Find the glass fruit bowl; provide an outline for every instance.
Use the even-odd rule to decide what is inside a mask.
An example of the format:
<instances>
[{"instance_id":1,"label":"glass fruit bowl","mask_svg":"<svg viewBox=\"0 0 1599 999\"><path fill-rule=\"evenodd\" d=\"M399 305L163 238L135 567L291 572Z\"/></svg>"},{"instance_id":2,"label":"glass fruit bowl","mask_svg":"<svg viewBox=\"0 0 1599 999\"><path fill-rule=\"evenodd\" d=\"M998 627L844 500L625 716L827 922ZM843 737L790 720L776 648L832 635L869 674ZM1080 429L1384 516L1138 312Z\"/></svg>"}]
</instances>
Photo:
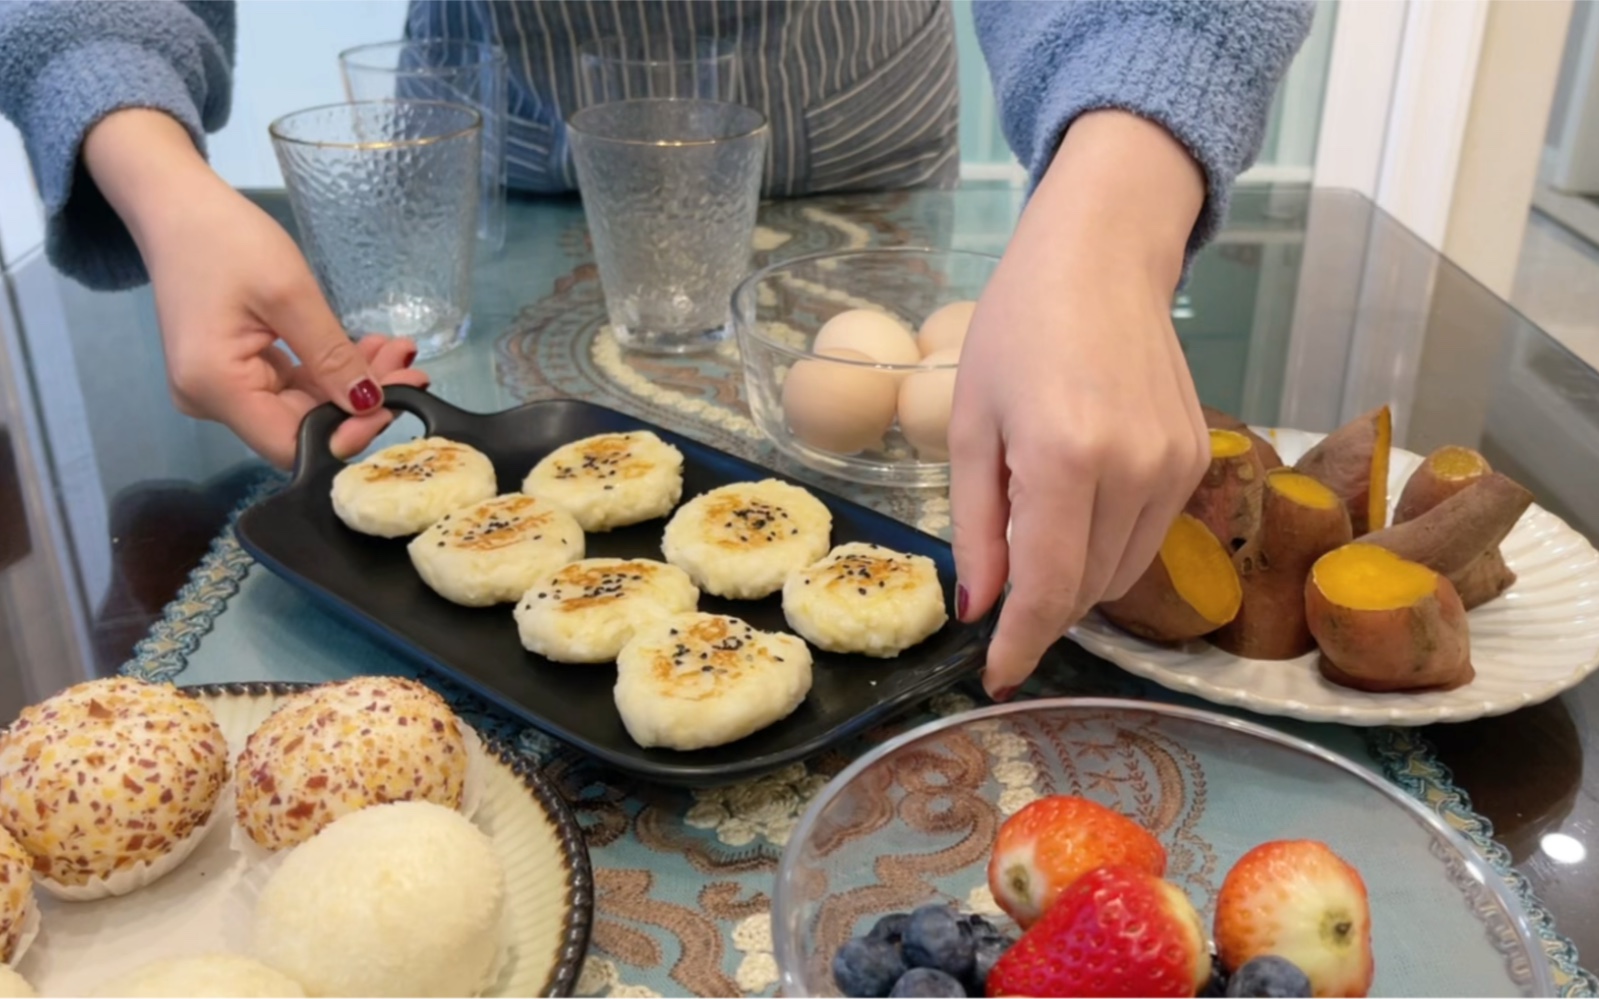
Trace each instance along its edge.
<instances>
[{"instance_id":1,"label":"glass fruit bowl","mask_svg":"<svg viewBox=\"0 0 1599 999\"><path fill-rule=\"evenodd\" d=\"M756 424L781 452L811 467L851 481L875 485L940 486L949 483L947 428L960 346L974 304L1000 259L976 252L922 248L893 248L820 253L791 259L756 271L733 293L732 314L741 354L747 397Z\"/></svg>"},{"instance_id":2,"label":"glass fruit bowl","mask_svg":"<svg viewBox=\"0 0 1599 999\"><path fill-rule=\"evenodd\" d=\"M1129 700L1057 699L993 706L933 722L893 739L851 765L818 793L794 830L779 866L772 908L774 946L784 996L837 996L831 962L842 943L869 930L880 917L938 901L989 916L1007 929L987 887L986 866L1001 822L1033 799L1050 794L1078 795L1115 809L1154 833L1167 851L1166 878L1188 897L1209 932L1222 879L1244 852L1273 839L1319 839L1359 871L1369 892L1376 977L1370 995L1554 995L1554 983L1538 937L1504 882L1469 844L1426 809L1365 769L1320 748L1261 726L1202 711Z\"/></svg>"}]
</instances>

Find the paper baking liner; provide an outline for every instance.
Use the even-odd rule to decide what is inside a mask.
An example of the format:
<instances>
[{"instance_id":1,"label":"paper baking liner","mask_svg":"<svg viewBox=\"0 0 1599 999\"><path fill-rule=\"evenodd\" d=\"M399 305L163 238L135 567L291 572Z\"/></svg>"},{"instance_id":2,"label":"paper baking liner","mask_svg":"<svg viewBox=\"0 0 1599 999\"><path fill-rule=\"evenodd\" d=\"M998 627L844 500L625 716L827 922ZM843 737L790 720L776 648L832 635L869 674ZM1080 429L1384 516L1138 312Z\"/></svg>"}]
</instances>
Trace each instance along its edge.
<instances>
[{"instance_id":1,"label":"paper baking liner","mask_svg":"<svg viewBox=\"0 0 1599 999\"><path fill-rule=\"evenodd\" d=\"M20 933L12 953L6 964L15 970L38 935L41 923L40 911L36 900L31 894L26 904Z\"/></svg>"}]
</instances>

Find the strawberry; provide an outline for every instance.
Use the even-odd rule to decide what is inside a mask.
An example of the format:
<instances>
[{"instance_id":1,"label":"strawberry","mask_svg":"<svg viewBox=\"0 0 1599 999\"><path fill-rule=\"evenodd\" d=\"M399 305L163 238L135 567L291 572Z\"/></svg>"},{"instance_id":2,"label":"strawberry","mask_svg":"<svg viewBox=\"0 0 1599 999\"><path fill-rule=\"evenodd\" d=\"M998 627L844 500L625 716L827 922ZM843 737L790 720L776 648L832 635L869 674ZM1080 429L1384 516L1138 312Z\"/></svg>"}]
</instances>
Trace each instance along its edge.
<instances>
[{"instance_id":1,"label":"strawberry","mask_svg":"<svg viewBox=\"0 0 1599 999\"><path fill-rule=\"evenodd\" d=\"M1222 964L1236 970L1255 957L1270 954L1286 959L1307 974L1315 997L1365 997L1372 984L1374 972L1367 891L1358 872L1323 843L1307 840L1268 842L1248 851L1226 875L1217 902L1214 935Z\"/></svg>"},{"instance_id":2,"label":"strawberry","mask_svg":"<svg viewBox=\"0 0 1599 999\"><path fill-rule=\"evenodd\" d=\"M1050 796L1032 802L1008 819L999 829L988 869L988 885L999 906L1024 929L1036 921L1077 878L1096 868L1111 865L1129 865L1157 878L1165 876L1166 854L1158 840L1132 820L1100 804L1075 796Z\"/></svg>"},{"instance_id":3,"label":"strawberry","mask_svg":"<svg viewBox=\"0 0 1599 999\"><path fill-rule=\"evenodd\" d=\"M1070 997L1193 997L1210 978L1211 961L1200 918L1180 889L1133 866L1102 867L1079 877L995 965L986 981L987 996Z\"/></svg>"}]
</instances>

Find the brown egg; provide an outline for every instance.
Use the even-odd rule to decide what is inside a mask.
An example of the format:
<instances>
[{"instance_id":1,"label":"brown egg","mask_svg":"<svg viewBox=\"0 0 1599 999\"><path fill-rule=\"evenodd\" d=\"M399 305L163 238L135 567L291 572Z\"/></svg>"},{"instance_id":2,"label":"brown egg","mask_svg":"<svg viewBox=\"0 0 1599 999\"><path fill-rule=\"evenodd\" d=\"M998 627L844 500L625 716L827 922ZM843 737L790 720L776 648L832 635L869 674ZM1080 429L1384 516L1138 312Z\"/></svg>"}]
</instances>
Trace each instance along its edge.
<instances>
[{"instance_id":1,"label":"brown egg","mask_svg":"<svg viewBox=\"0 0 1599 999\"><path fill-rule=\"evenodd\" d=\"M887 313L869 309L851 309L833 316L818 333L812 345L816 353L839 349L857 351L882 364L915 365L921 360L921 353L907 328Z\"/></svg>"},{"instance_id":2,"label":"brown egg","mask_svg":"<svg viewBox=\"0 0 1599 999\"><path fill-rule=\"evenodd\" d=\"M969 300L949 303L932 312L923 322L917 337L917 345L924 358L941 351L953 349L958 351L962 346L977 303Z\"/></svg>"},{"instance_id":3,"label":"brown egg","mask_svg":"<svg viewBox=\"0 0 1599 999\"><path fill-rule=\"evenodd\" d=\"M852 364L820 359L800 360L789 369L782 388L782 403L788 427L800 441L819 449L843 455L858 453L878 443L895 418L896 380L893 374L868 366L875 360L860 351L837 348L818 351L819 358L832 358L859 363Z\"/></svg>"},{"instance_id":4,"label":"brown egg","mask_svg":"<svg viewBox=\"0 0 1599 999\"><path fill-rule=\"evenodd\" d=\"M956 372L960 351L955 348L934 352L923 361L923 365L932 369L906 375L900 386L897 403L897 413L901 432L923 461L940 462L948 460L949 454L947 438L952 409Z\"/></svg>"}]
</instances>

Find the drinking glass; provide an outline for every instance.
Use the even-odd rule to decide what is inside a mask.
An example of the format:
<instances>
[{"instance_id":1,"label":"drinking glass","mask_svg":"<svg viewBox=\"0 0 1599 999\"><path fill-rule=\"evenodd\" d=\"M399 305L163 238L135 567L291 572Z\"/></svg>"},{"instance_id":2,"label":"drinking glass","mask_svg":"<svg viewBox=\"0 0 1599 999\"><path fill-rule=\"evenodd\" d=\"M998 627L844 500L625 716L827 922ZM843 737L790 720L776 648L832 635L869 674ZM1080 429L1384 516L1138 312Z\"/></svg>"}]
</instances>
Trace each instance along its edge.
<instances>
[{"instance_id":1,"label":"drinking glass","mask_svg":"<svg viewBox=\"0 0 1599 999\"><path fill-rule=\"evenodd\" d=\"M353 337L373 332L414 338L420 358L434 357L461 344L468 332L481 159L481 116L469 106L408 100L363 102L318 107L291 113L271 123L269 130L308 259L338 318Z\"/></svg>"},{"instance_id":2,"label":"drinking glass","mask_svg":"<svg viewBox=\"0 0 1599 999\"><path fill-rule=\"evenodd\" d=\"M647 98L694 99L740 103L742 91L738 53L731 39L659 36L639 38L601 38L588 41L579 48L582 106Z\"/></svg>"},{"instance_id":3,"label":"drinking glass","mask_svg":"<svg viewBox=\"0 0 1599 999\"><path fill-rule=\"evenodd\" d=\"M646 99L593 105L571 116L568 128L584 206L613 332L624 347L654 353L681 353L710 348L730 335L730 294L749 268L762 173L770 133L764 116L753 109L729 103L699 100Z\"/></svg>"},{"instance_id":4,"label":"drinking glass","mask_svg":"<svg viewBox=\"0 0 1599 999\"><path fill-rule=\"evenodd\" d=\"M488 42L436 39L377 43L348 48L339 54L340 70L347 98L352 101L393 99L441 101L469 105L483 116L481 199L477 236L492 254L503 248L505 233L507 107L508 97L507 60L502 47Z\"/></svg>"}]
</instances>

